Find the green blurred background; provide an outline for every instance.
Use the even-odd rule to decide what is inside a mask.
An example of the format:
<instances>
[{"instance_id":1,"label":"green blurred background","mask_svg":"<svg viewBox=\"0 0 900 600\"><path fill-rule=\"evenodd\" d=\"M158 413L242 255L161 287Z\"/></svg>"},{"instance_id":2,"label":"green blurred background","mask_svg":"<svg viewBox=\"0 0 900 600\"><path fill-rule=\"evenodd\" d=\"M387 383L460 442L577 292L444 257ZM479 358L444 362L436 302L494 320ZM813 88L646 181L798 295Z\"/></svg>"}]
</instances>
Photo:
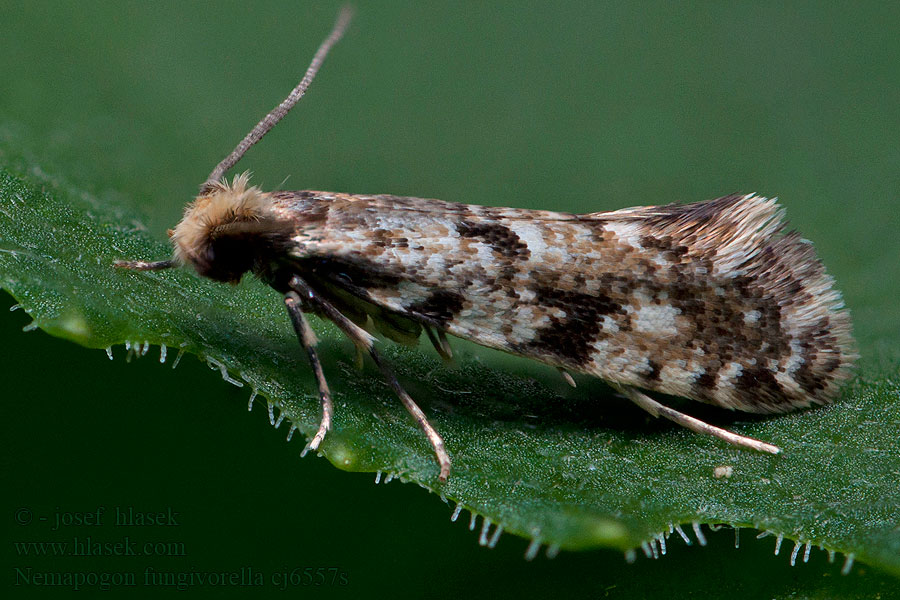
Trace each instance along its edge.
<instances>
[{"instance_id":1,"label":"green blurred background","mask_svg":"<svg viewBox=\"0 0 900 600\"><path fill-rule=\"evenodd\" d=\"M894 370L900 355L900 107L900 11L897 4L759 3L490 3L356 2L357 18L294 113L240 163L264 189L283 187L424 196L466 202L587 212L628 206L706 199L738 191L780 196L791 220L816 246L853 312L864 371ZM174 371L149 357L126 364L121 346L115 360L39 333L21 333L29 318L18 311L1 318L3 458L4 576L16 595L38 590L15 587L14 567L91 571L232 571L248 567L266 577L266 588L195 586L189 594L279 593L270 581L273 573L320 566L346 572L348 585L289 588L286 593L419 597L423 594L606 597L684 596L795 597L890 597L896 584L860 565L846 578L817 551L807 564L789 568L786 552L772 558L772 542L745 533L736 551L730 531L710 535L712 549L688 548L673 537L665 559L626 565L619 553L600 551L523 561L526 541L504 535L494 550L480 548L466 516L450 524L450 508L420 489L395 483L374 487L372 475L341 473L324 460L298 458L303 441L284 442L285 429L271 430L260 407L246 415L247 392L231 387L191 356ZM296 82L338 11L337 2L250 2L246 3L106 2L0 2L0 143L32 157L42 171L141 215L141 223L162 239L206 174ZM13 542L121 534L108 528L50 531L47 523L18 526L13 516L23 506L52 520L56 511L91 511L99 506L178 511L180 526L125 532L135 539L184 542L185 557L23 558ZM3 293L0 309L15 302ZM153 587L128 592L158 594Z\"/></svg>"}]
</instances>

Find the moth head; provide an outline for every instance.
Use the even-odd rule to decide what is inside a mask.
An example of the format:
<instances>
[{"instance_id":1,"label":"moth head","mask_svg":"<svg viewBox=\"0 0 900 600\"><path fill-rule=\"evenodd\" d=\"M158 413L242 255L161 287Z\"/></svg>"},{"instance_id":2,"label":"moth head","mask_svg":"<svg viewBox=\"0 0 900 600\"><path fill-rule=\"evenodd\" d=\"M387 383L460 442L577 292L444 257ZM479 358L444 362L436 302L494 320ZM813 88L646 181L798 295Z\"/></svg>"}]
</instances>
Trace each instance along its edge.
<instances>
[{"instance_id":1,"label":"moth head","mask_svg":"<svg viewBox=\"0 0 900 600\"><path fill-rule=\"evenodd\" d=\"M230 184L226 180L206 184L193 202L186 207L182 220L170 234L174 249L174 260L178 263L192 265L200 275L219 281L237 283L246 272L251 270L266 257L285 227L273 213L269 197L257 187L249 185L249 175L245 173L235 177Z\"/></svg>"}]
</instances>

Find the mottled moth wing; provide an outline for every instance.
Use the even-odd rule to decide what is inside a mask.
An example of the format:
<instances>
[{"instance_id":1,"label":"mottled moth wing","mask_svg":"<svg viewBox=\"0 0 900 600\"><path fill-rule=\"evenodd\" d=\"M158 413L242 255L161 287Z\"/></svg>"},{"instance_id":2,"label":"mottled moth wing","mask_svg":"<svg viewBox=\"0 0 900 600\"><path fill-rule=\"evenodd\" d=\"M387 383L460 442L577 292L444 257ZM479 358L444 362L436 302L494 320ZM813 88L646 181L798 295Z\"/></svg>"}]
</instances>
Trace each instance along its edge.
<instances>
[{"instance_id":1,"label":"mottled moth wing","mask_svg":"<svg viewBox=\"0 0 900 600\"><path fill-rule=\"evenodd\" d=\"M777 412L827 401L847 375L853 356L849 317L812 247L795 232L786 232L776 201L752 195L734 195L695 204L644 207L583 215L459 204L428 199L307 192L271 192L274 212L295 224L286 253L309 283L352 312L358 322L366 316L404 342L417 337L417 324L495 348L624 385L640 387L744 411Z\"/></svg>"}]
</instances>

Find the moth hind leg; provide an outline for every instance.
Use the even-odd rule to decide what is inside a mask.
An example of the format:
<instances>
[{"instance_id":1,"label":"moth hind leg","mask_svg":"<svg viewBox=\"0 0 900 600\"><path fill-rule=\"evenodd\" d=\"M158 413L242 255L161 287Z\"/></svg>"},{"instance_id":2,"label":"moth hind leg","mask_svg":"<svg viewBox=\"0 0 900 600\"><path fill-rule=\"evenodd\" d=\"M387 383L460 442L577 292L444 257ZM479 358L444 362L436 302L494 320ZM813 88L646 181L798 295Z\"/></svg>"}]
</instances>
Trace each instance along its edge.
<instances>
[{"instance_id":1,"label":"moth hind leg","mask_svg":"<svg viewBox=\"0 0 900 600\"><path fill-rule=\"evenodd\" d=\"M690 416L658 402L634 387L623 385L616 385L615 388L627 398L655 417L661 416L697 433L714 436L736 446L773 454L779 454L782 449L771 444L752 438L740 435Z\"/></svg>"},{"instance_id":2,"label":"moth hind leg","mask_svg":"<svg viewBox=\"0 0 900 600\"><path fill-rule=\"evenodd\" d=\"M316 379L320 401L322 408L322 416L318 430L308 445L308 449L316 451L331 427L333 413L333 405L329 388L316 351L317 340L314 332L310 326L301 309L301 300L295 292L288 292L285 296L284 301L296 334L301 344L306 351Z\"/></svg>"}]
</instances>

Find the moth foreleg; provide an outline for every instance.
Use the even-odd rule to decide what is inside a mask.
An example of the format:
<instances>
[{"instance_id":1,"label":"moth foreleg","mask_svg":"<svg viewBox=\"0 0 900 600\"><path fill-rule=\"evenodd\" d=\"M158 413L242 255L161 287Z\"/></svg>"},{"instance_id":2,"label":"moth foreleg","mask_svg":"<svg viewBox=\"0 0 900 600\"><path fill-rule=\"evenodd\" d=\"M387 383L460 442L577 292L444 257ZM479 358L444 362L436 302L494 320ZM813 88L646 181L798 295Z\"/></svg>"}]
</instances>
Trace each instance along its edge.
<instances>
[{"instance_id":1,"label":"moth foreleg","mask_svg":"<svg viewBox=\"0 0 900 600\"><path fill-rule=\"evenodd\" d=\"M114 261L113 266L126 269L150 271L161 270L177 267L176 261L169 259L166 260L150 262L140 261L132 261L120 260Z\"/></svg>"},{"instance_id":2,"label":"moth foreleg","mask_svg":"<svg viewBox=\"0 0 900 600\"><path fill-rule=\"evenodd\" d=\"M352 322L328 301L320 296L300 276L294 276L288 285L299 294L298 301L302 298L304 302L318 307L326 317L333 322L359 347L367 351L407 410L426 434L433 448L440 468L439 478L442 482L448 479L451 462L442 438L429 422L421 409L403 388L391 369L374 348L374 339L364 330Z\"/></svg>"},{"instance_id":3,"label":"moth foreleg","mask_svg":"<svg viewBox=\"0 0 900 600\"><path fill-rule=\"evenodd\" d=\"M662 416L674 422L695 432L713 436L723 440L733 445L778 455L782 449L771 444L745 436L737 434L710 424L666 406L658 402L634 387L622 385L613 386L629 399L655 417Z\"/></svg>"},{"instance_id":4,"label":"moth foreleg","mask_svg":"<svg viewBox=\"0 0 900 600\"><path fill-rule=\"evenodd\" d=\"M374 338L365 330L354 323L327 300L314 291L304 279L296 275L291 278L288 285L295 293L299 301L305 305L318 309L317 313L335 323L341 330L358 347L368 351L374 342Z\"/></svg>"},{"instance_id":5,"label":"moth foreleg","mask_svg":"<svg viewBox=\"0 0 900 600\"><path fill-rule=\"evenodd\" d=\"M333 414L333 405L329 389L315 348L317 341L315 334L301 310L301 300L295 292L288 292L285 296L284 301L297 336L301 344L307 353L317 382L319 396L322 408L322 416L318 430L308 445L309 449L317 450L331 426Z\"/></svg>"}]
</instances>

